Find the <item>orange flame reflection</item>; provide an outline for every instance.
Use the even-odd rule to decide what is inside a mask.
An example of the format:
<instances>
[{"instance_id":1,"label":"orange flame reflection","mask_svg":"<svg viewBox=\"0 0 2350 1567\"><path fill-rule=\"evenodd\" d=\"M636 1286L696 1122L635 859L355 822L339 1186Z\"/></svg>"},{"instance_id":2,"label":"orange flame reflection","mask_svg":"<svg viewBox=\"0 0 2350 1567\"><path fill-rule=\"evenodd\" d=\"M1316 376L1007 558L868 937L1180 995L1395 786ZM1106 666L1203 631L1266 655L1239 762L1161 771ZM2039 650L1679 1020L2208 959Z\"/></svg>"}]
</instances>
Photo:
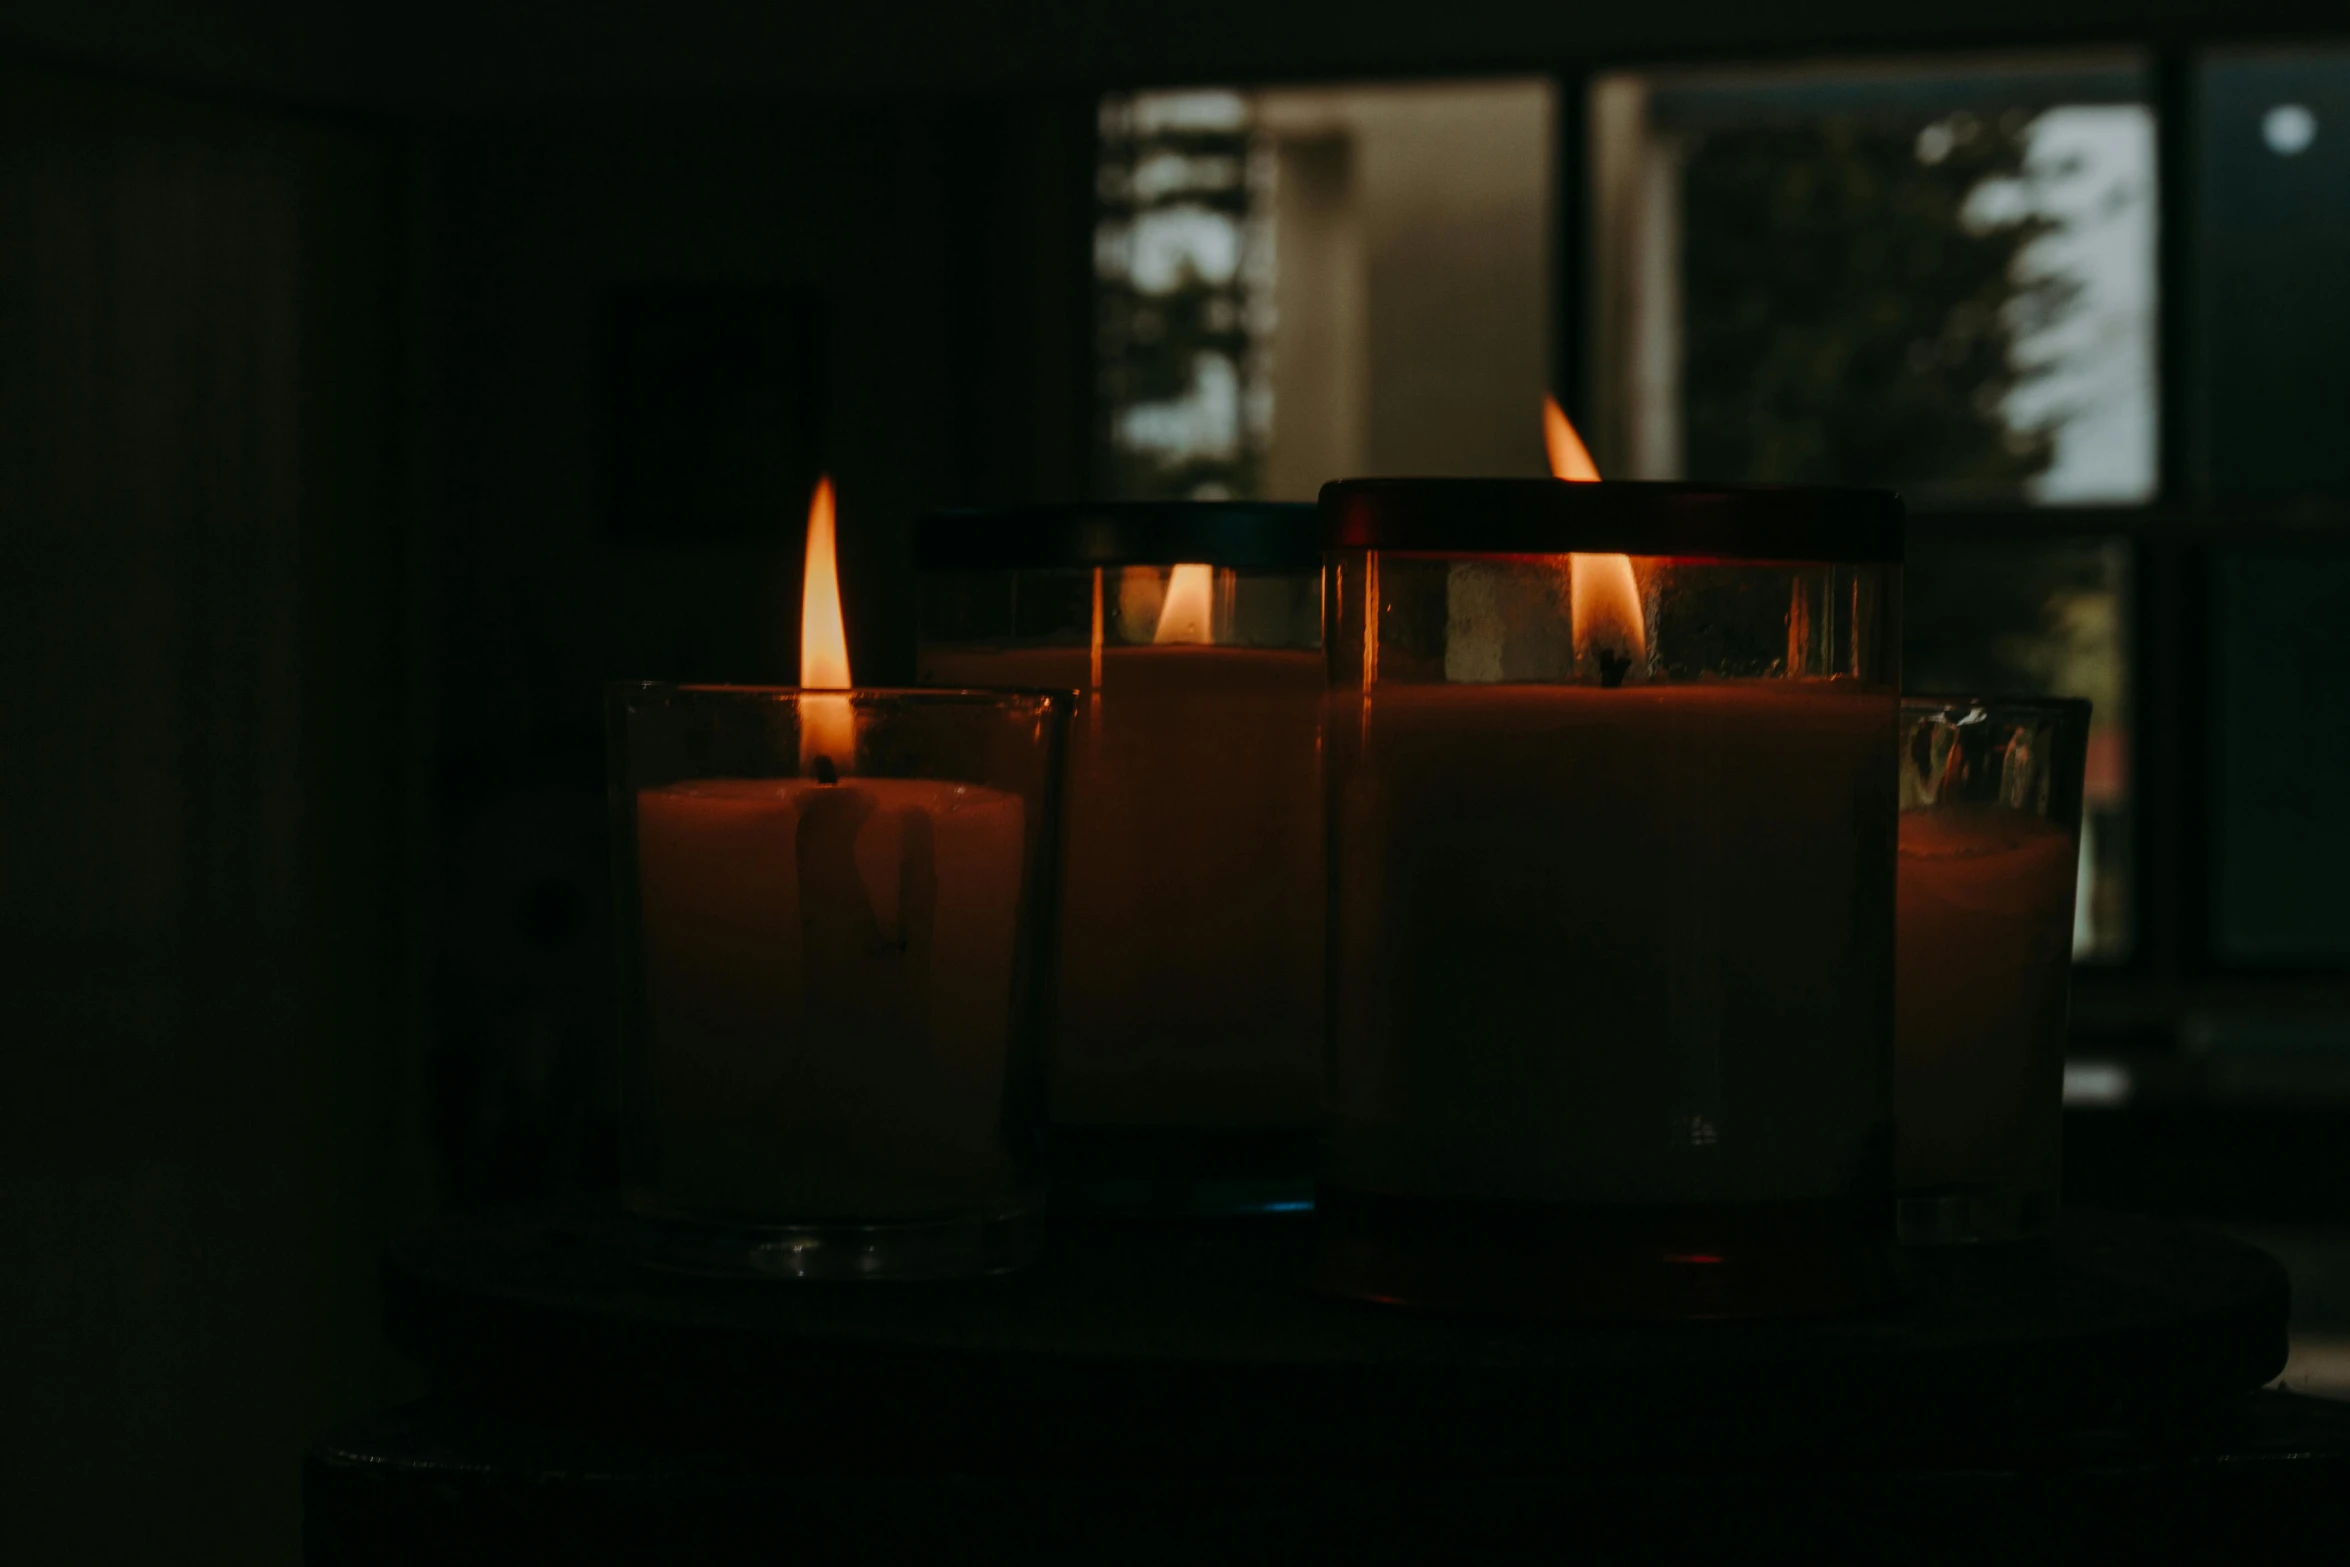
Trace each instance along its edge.
<instances>
[{"instance_id":1,"label":"orange flame reflection","mask_svg":"<svg viewBox=\"0 0 2350 1567\"><path fill-rule=\"evenodd\" d=\"M835 500L830 477L819 478L808 518L801 624L800 683L803 690L844 690L850 686L850 670L837 563ZM845 696L800 698L802 773L850 770L854 748L853 717L850 700Z\"/></svg>"},{"instance_id":2,"label":"orange flame reflection","mask_svg":"<svg viewBox=\"0 0 2350 1567\"><path fill-rule=\"evenodd\" d=\"M1208 644L1213 642L1214 568L1205 564L1180 564L1173 567L1153 640L1154 644Z\"/></svg>"},{"instance_id":3,"label":"orange flame reflection","mask_svg":"<svg viewBox=\"0 0 2350 1567\"><path fill-rule=\"evenodd\" d=\"M1576 660L1596 659L1608 684L1619 682L1625 672L1645 662L1646 645L1644 617L1637 582L1626 554L1570 554L1569 606ZM1545 395L1543 413L1545 445L1553 478L1564 481L1595 482L1601 477L1589 453L1555 397Z\"/></svg>"}]
</instances>

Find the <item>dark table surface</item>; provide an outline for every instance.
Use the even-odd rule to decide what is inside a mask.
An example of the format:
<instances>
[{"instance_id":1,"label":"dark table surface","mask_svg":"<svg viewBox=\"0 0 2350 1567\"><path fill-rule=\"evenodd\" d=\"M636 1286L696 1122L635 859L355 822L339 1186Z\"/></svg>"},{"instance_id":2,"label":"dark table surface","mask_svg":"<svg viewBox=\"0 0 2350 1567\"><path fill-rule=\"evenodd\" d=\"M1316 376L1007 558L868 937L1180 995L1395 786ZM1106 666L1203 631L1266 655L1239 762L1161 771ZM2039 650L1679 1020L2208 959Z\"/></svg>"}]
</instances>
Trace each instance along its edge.
<instances>
[{"instance_id":1,"label":"dark table surface","mask_svg":"<svg viewBox=\"0 0 2350 1567\"><path fill-rule=\"evenodd\" d=\"M1006 1440L948 1456L827 1453L821 1428L789 1447L602 1431L439 1397L336 1430L313 1447L305 1469L306 1557L316 1567L539 1562L788 1562L855 1560L1144 1562L1565 1560L1719 1562L2259 1561L2296 1559L2340 1535L2350 1492L2350 1405L2257 1391L2176 1419L2129 1419L1932 1457L1860 1450L1803 1458L1757 1449L1741 1460L1490 1461L1469 1467L1393 1459L1328 1463L1299 1429L1287 1461L1212 1465L1127 1451L1114 1463L1070 1466ZM1452 1437L1473 1448L1480 1433L1455 1422Z\"/></svg>"},{"instance_id":2,"label":"dark table surface","mask_svg":"<svg viewBox=\"0 0 2350 1567\"><path fill-rule=\"evenodd\" d=\"M2038 1545L2172 1547L2202 1531L2233 1549L2330 1516L2350 1474L2350 1409L2254 1390L2284 1363L2287 1284L2276 1263L2242 1242L2158 1221L2074 1213L2045 1247L1910 1255L1902 1303L1871 1315L1804 1321L1561 1326L1412 1312L1318 1298L1298 1286L1305 1227L1296 1221L1062 1225L1038 1266L1007 1278L952 1285L800 1285L673 1276L628 1260L603 1209L516 1209L443 1224L396 1249L385 1272L394 1339L437 1371L442 1394L330 1435L311 1452L308 1477L313 1561L472 1560L471 1551L664 1560L683 1548L727 1559L810 1549L1168 1560L1245 1545L1398 1558L1610 1539L1611 1554L1672 1560L1825 1549L1941 1560Z\"/></svg>"},{"instance_id":3,"label":"dark table surface","mask_svg":"<svg viewBox=\"0 0 2350 1567\"><path fill-rule=\"evenodd\" d=\"M1142 1410L1220 1428L1215 1449L1294 1447L1290 1427L1319 1421L1329 1443L1386 1450L1415 1443L1431 1412L1475 1417L1494 1443L1570 1444L1600 1428L1611 1452L1638 1440L1674 1451L1757 1440L1835 1442L1866 1421L1872 1443L1929 1441L1955 1423L2065 1423L2251 1389L2283 1366L2289 1293L2282 1269L2261 1251L2224 1236L2143 1218L2071 1213L2046 1246L1909 1254L1906 1298L1889 1311L1816 1320L1570 1326L1426 1313L1322 1298L1300 1287L1306 1220L1064 1224L1036 1266L1008 1277L959 1284L883 1285L710 1280L640 1266L616 1242L616 1215L582 1206L509 1210L446 1223L395 1249L386 1272L394 1341L470 1385L509 1388L538 1408L552 1403L759 1426L781 1396L795 1409L839 1406L843 1418L889 1426L904 1411L934 1429L1026 1419L1044 1442L1114 1443Z\"/></svg>"}]
</instances>

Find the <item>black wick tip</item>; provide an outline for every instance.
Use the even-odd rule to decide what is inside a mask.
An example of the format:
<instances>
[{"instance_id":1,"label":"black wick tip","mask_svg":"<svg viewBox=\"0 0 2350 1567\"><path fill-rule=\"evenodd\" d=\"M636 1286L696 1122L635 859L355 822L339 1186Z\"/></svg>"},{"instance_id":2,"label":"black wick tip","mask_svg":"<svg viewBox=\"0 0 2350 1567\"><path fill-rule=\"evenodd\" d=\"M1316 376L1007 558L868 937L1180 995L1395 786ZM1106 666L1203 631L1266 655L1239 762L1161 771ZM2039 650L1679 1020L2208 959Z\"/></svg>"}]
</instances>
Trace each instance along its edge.
<instances>
[{"instance_id":1,"label":"black wick tip","mask_svg":"<svg viewBox=\"0 0 2350 1567\"><path fill-rule=\"evenodd\" d=\"M1611 689L1620 687L1631 668L1632 659L1629 654L1614 652L1602 649L1596 655L1602 687Z\"/></svg>"},{"instance_id":2,"label":"black wick tip","mask_svg":"<svg viewBox=\"0 0 2350 1567\"><path fill-rule=\"evenodd\" d=\"M811 768L814 775L819 782L826 785L838 784L839 776L837 767L828 755L819 754L812 759Z\"/></svg>"}]
</instances>

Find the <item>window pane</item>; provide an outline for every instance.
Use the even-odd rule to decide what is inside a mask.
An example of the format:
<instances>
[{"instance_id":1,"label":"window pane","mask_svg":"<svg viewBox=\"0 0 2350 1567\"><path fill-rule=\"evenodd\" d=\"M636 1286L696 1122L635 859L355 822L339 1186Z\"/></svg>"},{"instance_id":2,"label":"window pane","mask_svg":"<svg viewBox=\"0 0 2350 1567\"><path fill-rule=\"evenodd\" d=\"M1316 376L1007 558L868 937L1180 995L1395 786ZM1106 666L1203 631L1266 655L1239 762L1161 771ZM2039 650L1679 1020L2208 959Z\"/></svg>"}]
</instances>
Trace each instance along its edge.
<instances>
[{"instance_id":1,"label":"window pane","mask_svg":"<svg viewBox=\"0 0 2350 1567\"><path fill-rule=\"evenodd\" d=\"M2081 696L2093 701L2083 821L2083 862L2074 941L2075 957L2111 960L2126 957L2131 943L2130 686L2128 662L2129 554L2120 541L1958 541L1919 530L1911 538L1904 587L1904 685L1910 692Z\"/></svg>"},{"instance_id":2,"label":"window pane","mask_svg":"<svg viewBox=\"0 0 2350 1567\"><path fill-rule=\"evenodd\" d=\"M1103 462L1111 493L1128 498L1237 495L1310 500L1327 479L1363 473L1542 474L1540 419L1551 337L1554 90L1540 81L1258 91L1210 90L1119 95L1103 100L1096 261Z\"/></svg>"},{"instance_id":3,"label":"window pane","mask_svg":"<svg viewBox=\"0 0 2350 1567\"><path fill-rule=\"evenodd\" d=\"M1625 476L1897 485L1919 502L2123 502L2150 496L2155 482L2155 132L2142 69L2127 60L1608 76L1595 85L1591 113L1597 244L1593 333L1601 465Z\"/></svg>"},{"instance_id":4,"label":"window pane","mask_svg":"<svg viewBox=\"0 0 2350 1567\"><path fill-rule=\"evenodd\" d=\"M2350 420L2350 286L2350 49L2214 56L2201 68L2199 103L2199 313L2205 374L2198 401L2207 437L2208 476L2216 488L2242 492L2337 487L2350 480L2350 444L2341 437Z\"/></svg>"},{"instance_id":5,"label":"window pane","mask_svg":"<svg viewBox=\"0 0 2350 1567\"><path fill-rule=\"evenodd\" d=\"M2225 551L2216 562L2212 621L2213 943L2218 957L2243 962L2342 962L2350 952L2350 812L2343 809L2343 780L2350 775L2350 646L2343 636L2343 606L2350 603L2350 560L2306 550Z\"/></svg>"}]
</instances>

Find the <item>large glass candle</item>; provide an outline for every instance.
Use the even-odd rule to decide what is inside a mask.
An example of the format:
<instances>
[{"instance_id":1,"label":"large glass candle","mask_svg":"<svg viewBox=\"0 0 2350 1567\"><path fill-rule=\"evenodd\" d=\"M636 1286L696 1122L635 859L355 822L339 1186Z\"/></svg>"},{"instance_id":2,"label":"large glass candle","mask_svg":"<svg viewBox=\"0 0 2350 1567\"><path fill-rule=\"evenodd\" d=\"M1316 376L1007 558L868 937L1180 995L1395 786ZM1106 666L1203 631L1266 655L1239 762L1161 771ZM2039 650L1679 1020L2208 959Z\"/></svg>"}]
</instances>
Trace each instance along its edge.
<instances>
[{"instance_id":1,"label":"large glass candle","mask_svg":"<svg viewBox=\"0 0 2350 1567\"><path fill-rule=\"evenodd\" d=\"M1902 702L1897 923L1898 997L1895 1096L1901 1234L1913 1244L2021 1240L2045 1231L2055 1213L2060 1183L2062 1082L2090 703L2065 699L1991 699L1912 695Z\"/></svg>"},{"instance_id":2,"label":"large glass candle","mask_svg":"<svg viewBox=\"0 0 2350 1567\"><path fill-rule=\"evenodd\" d=\"M926 683L1043 685L1079 692L1070 742L1064 938L1051 1084L1057 1199L1085 1208L1213 1212L1304 1203L1321 1076L1323 865L1317 738L1322 687L1317 523L1313 507L1229 504L1135 504L947 514L927 521L919 537L922 595L919 678Z\"/></svg>"},{"instance_id":3,"label":"large glass candle","mask_svg":"<svg viewBox=\"0 0 2350 1567\"><path fill-rule=\"evenodd\" d=\"M902 1278L999 1271L1026 1259L1038 1242L1042 1189L1042 1028L1054 930L1058 785L1068 698L1044 693L707 687L628 682L610 692L613 812L624 981L623 1184L645 1250L681 1267L832 1278Z\"/></svg>"},{"instance_id":4,"label":"large glass candle","mask_svg":"<svg viewBox=\"0 0 2350 1567\"><path fill-rule=\"evenodd\" d=\"M1896 725L1900 510L1891 494L1649 484L1402 480L1342 482L1325 488L1333 1096L1320 1199L1320 1275L1331 1288L1374 1298L1591 1315L1726 1315L1832 1309L1880 1297L1892 1224L1889 1094L1895 791L1884 753Z\"/></svg>"}]
</instances>

